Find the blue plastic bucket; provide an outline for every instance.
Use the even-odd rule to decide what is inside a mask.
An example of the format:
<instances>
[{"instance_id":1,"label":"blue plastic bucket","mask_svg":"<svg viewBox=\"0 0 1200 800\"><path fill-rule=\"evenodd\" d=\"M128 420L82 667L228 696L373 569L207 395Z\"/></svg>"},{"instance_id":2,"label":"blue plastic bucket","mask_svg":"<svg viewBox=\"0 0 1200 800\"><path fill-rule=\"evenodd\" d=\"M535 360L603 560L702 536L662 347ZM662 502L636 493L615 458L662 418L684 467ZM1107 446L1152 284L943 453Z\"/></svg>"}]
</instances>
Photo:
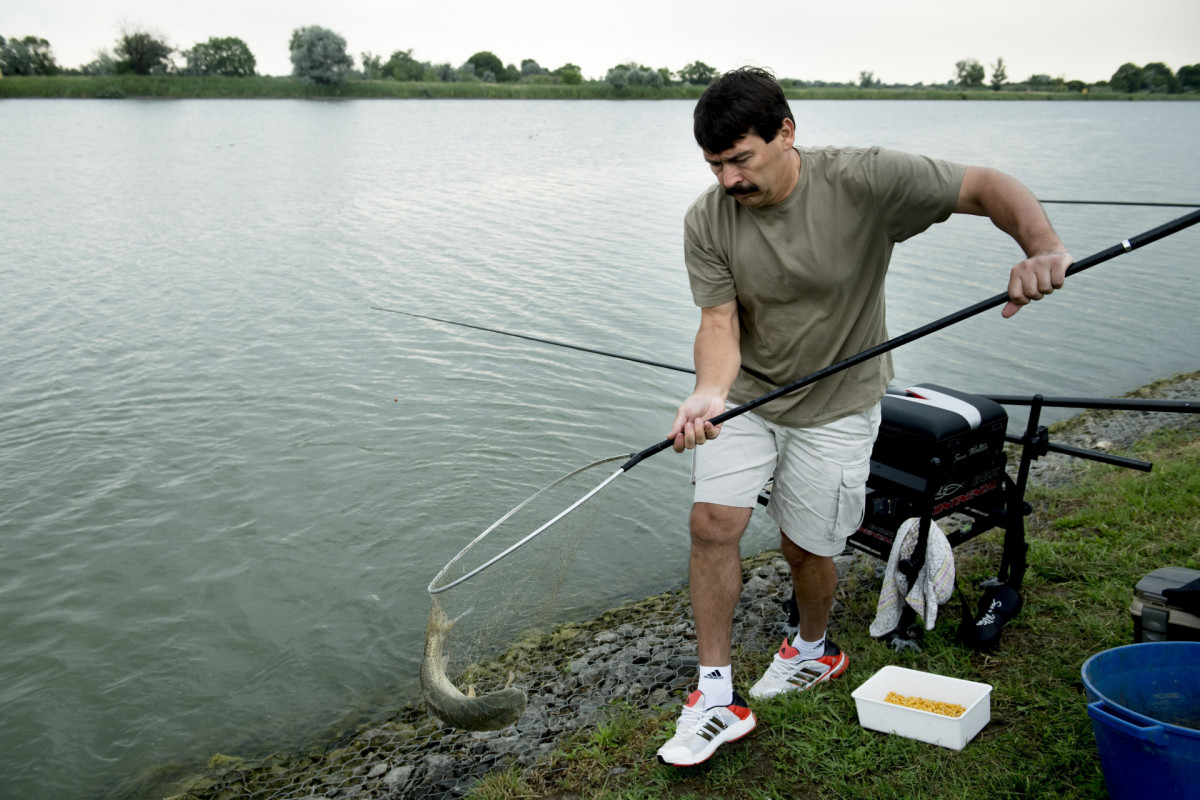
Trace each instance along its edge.
<instances>
[{"instance_id":1,"label":"blue plastic bucket","mask_svg":"<svg viewBox=\"0 0 1200 800\"><path fill-rule=\"evenodd\" d=\"M1088 708L1109 796L1115 800L1130 798L1161 800L1194 800L1200 797L1200 642L1147 642L1115 648L1091 656L1082 666L1082 677L1088 700Z\"/></svg>"}]
</instances>

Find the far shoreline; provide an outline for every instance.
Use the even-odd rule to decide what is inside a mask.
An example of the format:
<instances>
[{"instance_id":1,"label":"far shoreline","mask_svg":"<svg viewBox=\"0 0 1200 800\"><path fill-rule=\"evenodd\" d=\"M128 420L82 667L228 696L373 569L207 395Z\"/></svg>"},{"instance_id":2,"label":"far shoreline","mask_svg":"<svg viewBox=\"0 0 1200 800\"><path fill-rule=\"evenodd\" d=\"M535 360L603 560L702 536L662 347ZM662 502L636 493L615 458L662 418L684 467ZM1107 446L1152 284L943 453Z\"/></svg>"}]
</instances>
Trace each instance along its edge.
<instances>
[{"instance_id":1,"label":"far shoreline","mask_svg":"<svg viewBox=\"0 0 1200 800\"><path fill-rule=\"evenodd\" d=\"M618 89L603 81L587 81L579 84L458 82L404 82L392 80L347 80L337 84L308 83L292 77L257 76L236 78L153 75L71 76L12 76L0 78L0 99L38 98L87 99L509 99L538 100L695 100L703 93L705 86L683 85L661 87L629 86ZM997 91L989 89L964 89L946 86L897 88L822 87L784 88L790 100L913 100L942 101L1184 102L1200 100L1200 93L1180 94L1125 94L1109 91Z\"/></svg>"}]
</instances>

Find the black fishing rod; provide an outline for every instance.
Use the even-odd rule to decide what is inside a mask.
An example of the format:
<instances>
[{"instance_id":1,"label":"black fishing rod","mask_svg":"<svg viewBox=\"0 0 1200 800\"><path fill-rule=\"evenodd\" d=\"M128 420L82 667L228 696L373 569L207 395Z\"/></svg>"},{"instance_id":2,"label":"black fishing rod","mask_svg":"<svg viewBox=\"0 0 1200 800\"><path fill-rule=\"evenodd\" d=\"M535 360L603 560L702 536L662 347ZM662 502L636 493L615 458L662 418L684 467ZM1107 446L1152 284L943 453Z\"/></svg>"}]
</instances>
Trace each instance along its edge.
<instances>
[{"instance_id":1,"label":"black fishing rod","mask_svg":"<svg viewBox=\"0 0 1200 800\"><path fill-rule=\"evenodd\" d=\"M705 421L716 425L832 375L962 321L1008 301L1008 293L1002 292L992 297L915 329L799 379ZM1200 222L1200 209L1165 224L1128 239L1076 262L1067 269L1065 276L1069 277L1097 265L1161 239ZM671 446L674 439L668 438L634 455L619 470L626 471L641 461Z\"/></svg>"},{"instance_id":2,"label":"black fishing rod","mask_svg":"<svg viewBox=\"0 0 1200 800\"><path fill-rule=\"evenodd\" d=\"M1100 201L1078 200L1038 200L1039 203L1046 204L1100 205L1123 206L1190 208L1200 208L1200 203L1149 202L1125 201Z\"/></svg>"},{"instance_id":3,"label":"black fishing rod","mask_svg":"<svg viewBox=\"0 0 1200 800\"><path fill-rule=\"evenodd\" d=\"M441 323L494 333L522 339L605 356L686 373L695 374L693 369L581 346L533 336L458 321L448 320L400 310L375 306L369 306L373 310L384 311Z\"/></svg>"}]
</instances>

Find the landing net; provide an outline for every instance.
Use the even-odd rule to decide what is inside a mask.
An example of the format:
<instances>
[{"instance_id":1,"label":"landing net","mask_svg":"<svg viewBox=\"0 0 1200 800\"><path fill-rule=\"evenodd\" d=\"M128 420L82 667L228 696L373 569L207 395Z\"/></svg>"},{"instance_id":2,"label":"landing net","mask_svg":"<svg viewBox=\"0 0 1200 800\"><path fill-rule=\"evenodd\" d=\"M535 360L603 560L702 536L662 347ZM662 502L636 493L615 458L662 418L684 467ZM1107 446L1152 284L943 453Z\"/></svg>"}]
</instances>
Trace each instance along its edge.
<instances>
[{"instance_id":1,"label":"landing net","mask_svg":"<svg viewBox=\"0 0 1200 800\"><path fill-rule=\"evenodd\" d=\"M556 621L560 593L576 554L600 511L602 495L622 471L610 465L629 458L628 454L598 460L551 483L501 517L455 555L429 584L431 607L421 671L422 691L430 711L450 726L472 730L499 729L515 722L524 710L525 696L521 680L537 642Z\"/></svg>"}]
</instances>

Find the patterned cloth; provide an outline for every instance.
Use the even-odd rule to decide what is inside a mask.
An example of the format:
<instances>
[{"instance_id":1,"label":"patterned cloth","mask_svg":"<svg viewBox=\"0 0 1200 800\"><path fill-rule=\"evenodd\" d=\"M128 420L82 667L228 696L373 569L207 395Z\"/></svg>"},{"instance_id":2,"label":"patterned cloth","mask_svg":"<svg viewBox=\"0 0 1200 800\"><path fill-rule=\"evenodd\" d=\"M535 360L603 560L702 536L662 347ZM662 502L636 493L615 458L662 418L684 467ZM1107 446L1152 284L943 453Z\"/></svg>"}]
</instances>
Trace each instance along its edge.
<instances>
[{"instance_id":1,"label":"patterned cloth","mask_svg":"<svg viewBox=\"0 0 1200 800\"><path fill-rule=\"evenodd\" d=\"M931 521L927 540L926 557L918 573L913 587L905 593L904 588L905 579L898 569L899 562L913 553L918 540L919 518L907 519L899 528L891 550L878 603L876 617L869 629L872 637L880 637L895 630L899 623L904 601L925 621L926 630L934 629L939 605L948 601L953 593L955 577L954 560L951 546L936 522Z\"/></svg>"}]
</instances>

